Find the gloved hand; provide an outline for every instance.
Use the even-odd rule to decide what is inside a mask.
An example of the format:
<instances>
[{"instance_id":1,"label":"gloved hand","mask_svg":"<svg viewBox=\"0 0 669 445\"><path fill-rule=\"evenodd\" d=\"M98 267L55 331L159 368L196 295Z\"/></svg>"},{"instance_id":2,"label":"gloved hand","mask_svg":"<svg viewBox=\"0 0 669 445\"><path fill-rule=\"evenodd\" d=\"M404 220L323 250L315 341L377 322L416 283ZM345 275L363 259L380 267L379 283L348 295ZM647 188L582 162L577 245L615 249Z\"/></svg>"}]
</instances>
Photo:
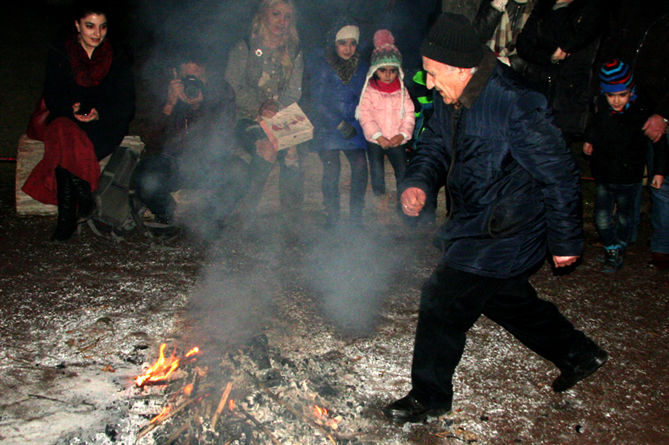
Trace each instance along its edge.
<instances>
[{"instance_id":1,"label":"gloved hand","mask_svg":"<svg viewBox=\"0 0 669 445\"><path fill-rule=\"evenodd\" d=\"M337 130L345 140L347 140L351 139L357 135L357 132L355 128L347 122L343 120L342 120L338 126L337 125Z\"/></svg>"}]
</instances>

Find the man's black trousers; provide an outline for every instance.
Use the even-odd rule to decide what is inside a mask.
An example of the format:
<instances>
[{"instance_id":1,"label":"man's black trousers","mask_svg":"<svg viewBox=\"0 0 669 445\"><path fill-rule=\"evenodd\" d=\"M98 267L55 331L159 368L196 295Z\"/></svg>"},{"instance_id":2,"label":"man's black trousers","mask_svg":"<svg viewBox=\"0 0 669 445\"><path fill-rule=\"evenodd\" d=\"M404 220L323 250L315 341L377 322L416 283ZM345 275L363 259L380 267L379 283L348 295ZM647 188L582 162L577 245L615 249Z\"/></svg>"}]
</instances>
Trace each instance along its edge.
<instances>
[{"instance_id":1,"label":"man's black trousers","mask_svg":"<svg viewBox=\"0 0 669 445\"><path fill-rule=\"evenodd\" d=\"M421 298L412 369L412 395L426 406L450 405L453 395L452 376L464 350L466 333L482 314L506 329L525 345L561 369L572 370L577 366L586 362L598 351L598 346L579 331L560 313L554 304L538 298L535 290L529 282L530 273L504 279L485 277L453 269L441 263L423 286Z\"/></svg>"}]
</instances>

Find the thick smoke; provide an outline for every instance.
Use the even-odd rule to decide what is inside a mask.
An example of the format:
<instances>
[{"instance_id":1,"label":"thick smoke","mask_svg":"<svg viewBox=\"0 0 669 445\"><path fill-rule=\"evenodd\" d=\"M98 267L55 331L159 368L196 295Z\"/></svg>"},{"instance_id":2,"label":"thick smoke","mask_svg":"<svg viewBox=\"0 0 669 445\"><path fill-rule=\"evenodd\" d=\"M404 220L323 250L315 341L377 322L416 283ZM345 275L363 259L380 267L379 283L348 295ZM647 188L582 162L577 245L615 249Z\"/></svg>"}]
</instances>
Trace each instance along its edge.
<instances>
[{"instance_id":1,"label":"thick smoke","mask_svg":"<svg viewBox=\"0 0 669 445\"><path fill-rule=\"evenodd\" d=\"M342 332L348 335L369 335L378 321L380 307L384 301L395 273L400 264L401 259L392 253L389 239L384 237L372 237L370 233L356 232L350 233L334 232L317 244L312 253L305 272L310 279L312 288L324 315L330 321Z\"/></svg>"},{"instance_id":2,"label":"thick smoke","mask_svg":"<svg viewBox=\"0 0 669 445\"><path fill-rule=\"evenodd\" d=\"M248 337L261 328L265 320L272 316L273 299L293 285L289 280L300 280L312 295L314 304L332 324L346 334L363 335L371 332L377 320L377 314L398 262L383 244L362 232L354 234L339 232L324 234L320 220L315 218L304 223L305 230L297 235L302 247L297 253L276 237L282 237L281 223L261 221L267 251L258 259L244 259L249 263L242 266L229 264L222 244L233 237L238 243L240 234L230 232L239 229L209 227L210 217L223 209L200 208L182 215L180 222L211 245L210 264L203 272L200 284L193 298L193 313L213 335L228 339ZM136 50L139 72L140 99L139 108L148 119L155 117L172 71L174 54L195 49L209 56L208 67L221 75L224 69L228 50L240 39L247 37L258 1L192 0L142 0L134 4L131 14L133 26L130 42ZM343 6L340 1L325 1L297 0L298 26L305 56L326 44L326 31L330 18ZM345 2L346 13L358 19L367 41L380 23L389 27L400 37L403 29L420 36L420 29L408 27L404 17L414 9L405 7L396 14L378 13L387 2ZM228 133L212 132L201 137L197 156L215 161L222 146L233 143ZM186 161L183 166L188 182L216 189L216 176ZM285 266L291 271L280 270L285 259L291 262ZM427 9L437 1L424 0ZM217 200L210 198L207 204L217 206ZM208 194L204 192L199 195L206 200ZM262 260L271 258L269 265ZM270 219L266 214L257 217ZM319 187L313 183L305 187Z\"/></svg>"}]
</instances>

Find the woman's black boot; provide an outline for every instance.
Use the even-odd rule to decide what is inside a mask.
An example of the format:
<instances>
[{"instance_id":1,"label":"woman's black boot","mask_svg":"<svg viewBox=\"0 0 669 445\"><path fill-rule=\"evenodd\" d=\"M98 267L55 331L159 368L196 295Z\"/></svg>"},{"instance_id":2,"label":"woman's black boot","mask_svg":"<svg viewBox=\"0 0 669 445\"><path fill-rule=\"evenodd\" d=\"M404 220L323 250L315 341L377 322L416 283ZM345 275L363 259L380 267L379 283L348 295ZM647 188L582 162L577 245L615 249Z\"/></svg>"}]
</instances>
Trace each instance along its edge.
<instances>
[{"instance_id":1,"label":"woman's black boot","mask_svg":"<svg viewBox=\"0 0 669 445\"><path fill-rule=\"evenodd\" d=\"M92 193L90 183L72 174L71 175L76 195L77 209L77 222L80 223L90 219L93 215L96 209L96 203Z\"/></svg>"},{"instance_id":2,"label":"woman's black boot","mask_svg":"<svg viewBox=\"0 0 669 445\"><path fill-rule=\"evenodd\" d=\"M56 243L62 243L70 239L77 229L77 194L72 179L74 175L64 168L57 166L55 170L57 186L58 214L57 225L55 230L50 239Z\"/></svg>"}]
</instances>

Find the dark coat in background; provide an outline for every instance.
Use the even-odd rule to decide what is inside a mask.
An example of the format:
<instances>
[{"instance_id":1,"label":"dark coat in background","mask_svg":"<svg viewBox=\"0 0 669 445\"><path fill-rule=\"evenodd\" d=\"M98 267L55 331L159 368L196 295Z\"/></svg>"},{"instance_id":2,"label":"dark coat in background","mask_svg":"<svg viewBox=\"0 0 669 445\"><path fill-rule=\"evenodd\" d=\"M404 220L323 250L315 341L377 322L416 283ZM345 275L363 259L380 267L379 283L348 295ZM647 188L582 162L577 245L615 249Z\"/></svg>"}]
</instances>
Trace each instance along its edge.
<instances>
[{"instance_id":1,"label":"dark coat in background","mask_svg":"<svg viewBox=\"0 0 669 445\"><path fill-rule=\"evenodd\" d=\"M501 39L501 36L506 34L505 30L499 29L504 12L498 10L492 6L492 2L486 1L482 1L476 16L472 23L474 27L481 39L481 43L486 44L500 56L508 58L509 65L518 71L522 71L523 63L522 59L516 54L516 40L535 4L535 0L530 0L524 3L518 3L513 0L509 0L504 9L508 18L508 22L505 26L508 30L511 36L511 40Z\"/></svg>"},{"instance_id":2,"label":"dark coat in background","mask_svg":"<svg viewBox=\"0 0 669 445\"><path fill-rule=\"evenodd\" d=\"M583 134L591 106L593 65L608 16L607 2L603 0L575 0L566 7L553 10L556 0L539 0L517 39L517 53L526 63L521 72L537 88L548 96L549 102L555 113L555 122L564 133L575 135ZM569 55L564 60L553 63L551 57L559 47Z\"/></svg>"},{"instance_id":3,"label":"dark coat in background","mask_svg":"<svg viewBox=\"0 0 669 445\"><path fill-rule=\"evenodd\" d=\"M435 101L435 111L419 141L415 156L409 165L401 190L416 186L426 192L445 179L451 200L450 216L437 237L444 249L443 263L454 269L490 277L509 278L530 270L545 258L548 249L551 254L562 256L580 255L583 248L579 171L573 155L566 146L557 127L553 124L545 97L528 87L512 69L497 61L493 53L489 51L467 87L479 85L481 91L471 104L456 109L439 99Z\"/></svg>"},{"instance_id":4,"label":"dark coat in background","mask_svg":"<svg viewBox=\"0 0 669 445\"><path fill-rule=\"evenodd\" d=\"M171 114L167 116L161 110L157 110L151 128L142 137L146 144L146 151L150 154L163 154L175 157L186 156L195 156L205 160L219 158L230 154L237 150L233 130L236 122L235 103L235 93L231 86L220 76L210 73L211 80L202 87L203 100L199 107L195 110L182 101L178 101Z\"/></svg>"},{"instance_id":5,"label":"dark coat in background","mask_svg":"<svg viewBox=\"0 0 669 445\"><path fill-rule=\"evenodd\" d=\"M669 51L669 3L665 0L645 0L641 2L634 0L618 0L619 7L615 9L611 17L610 31L602 46L601 53L598 59L597 68L604 62L612 58L619 58L633 67L635 80L641 90L646 93L654 112L669 119L669 59L667 55Z\"/></svg>"}]
</instances>

